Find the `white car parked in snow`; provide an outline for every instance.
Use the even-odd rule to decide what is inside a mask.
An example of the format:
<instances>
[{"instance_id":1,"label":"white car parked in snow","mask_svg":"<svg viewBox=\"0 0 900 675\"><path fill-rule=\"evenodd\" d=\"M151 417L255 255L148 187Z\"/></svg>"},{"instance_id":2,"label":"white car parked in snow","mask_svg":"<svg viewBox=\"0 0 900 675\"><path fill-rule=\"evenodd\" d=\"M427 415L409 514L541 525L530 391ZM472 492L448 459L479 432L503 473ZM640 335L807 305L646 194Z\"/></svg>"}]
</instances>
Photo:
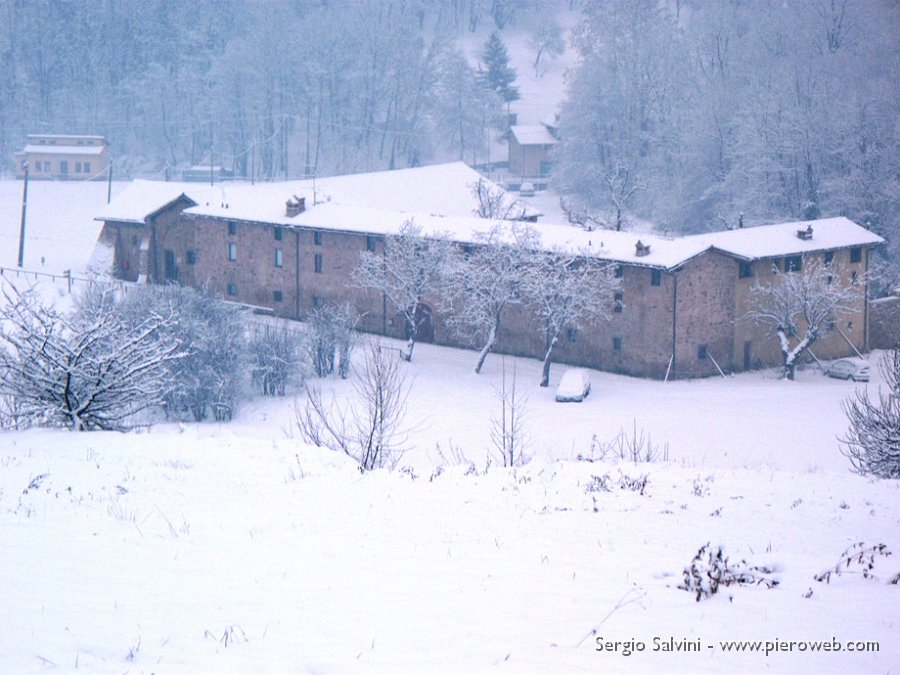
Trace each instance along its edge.
<instances>
[{"instance_id":1,"label":"white car parked in snow","mask_svg":"<svg viewBox=\"0 0 900 675\"><path fill-rule=\"evenodd\" d=\"M859 382L868 382L870 378L870 373L869 366L866 362L859 359L851 358L845 358L834 361L825 368L824 373L831 377Z\"/></svg>"},{"instance_id":2,"label":"white car parked in snow","mask_svg":"<svg viewBox=\"0 0 900 675\"><path fill-rule=\"evenodd\" d=\"M589 375L586 370L578 369L570 369L564 373L558 385L556 393L556 402L581 402L584 398L588 396L591 390L591 383Z\"/></svg>"}]
</instances>

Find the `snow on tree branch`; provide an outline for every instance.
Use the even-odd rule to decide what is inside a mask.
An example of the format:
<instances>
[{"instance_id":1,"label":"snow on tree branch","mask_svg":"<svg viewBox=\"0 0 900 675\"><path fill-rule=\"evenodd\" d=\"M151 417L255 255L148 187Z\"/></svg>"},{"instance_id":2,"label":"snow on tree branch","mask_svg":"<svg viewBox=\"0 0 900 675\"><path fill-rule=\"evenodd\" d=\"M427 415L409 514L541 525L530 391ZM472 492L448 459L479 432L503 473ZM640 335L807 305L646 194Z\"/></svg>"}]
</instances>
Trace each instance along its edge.
<instances>
[{"instance_id":1,"label":"snow on tree branch","mask_svg":"<svg viewBox=\"0 0 900 675\"><path fill-rule=\"evenodd\" d=\"M424 316L420 310L424 297L436 289L451 251L451 244L444 236L424 237L420 227L411 220L405 223L398 234L386 237L383 256L365 250L361 253L359 263L353 272L353 279L358 286L382 292L401 314L405 322L408 343L404 358L411 361L413 351Z\"/></svg>"},{"instance_id":2,"label":"snow on tree branch","mask_svg":"<svg viewBox=\"0 0 900 675\"><path fill-rule=\"evenodd\" d=\"M802 261L803 269L784 272L774 265L772 281L757 282L749 289L752 307L744 317L766 326L777 336L783 357L784 379L793 379L796 359L812 346L841 316L859 311L865 285L862 279L857 277L850 283L843 283L831 266L811 257Z\"/></svg>"}]
</instances>

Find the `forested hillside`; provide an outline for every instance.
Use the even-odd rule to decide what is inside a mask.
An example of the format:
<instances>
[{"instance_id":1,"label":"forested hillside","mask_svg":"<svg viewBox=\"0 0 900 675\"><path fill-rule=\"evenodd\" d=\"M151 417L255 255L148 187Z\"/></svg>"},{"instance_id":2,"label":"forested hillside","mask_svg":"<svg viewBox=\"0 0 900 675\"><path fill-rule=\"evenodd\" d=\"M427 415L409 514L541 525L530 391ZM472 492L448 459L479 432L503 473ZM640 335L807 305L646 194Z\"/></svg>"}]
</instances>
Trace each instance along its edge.
<instances>
[{"instance_id":1,"label":"forested hillside","mask_svg":"<svg viewBox=\"0 0 900 675\"><path fill-rule=\"evenodd\" d=\"M699 231L760 222L843 214L890 238L900 210L900 5L891 0L808 0L791 2L723 0L293 0L246 2L235 0L83 0L76 2L0 0L0 165L5 173L27 133L96 133L109 137L119 176L163 176L185 166L212 161L242 175L264 179L354 172L457 159L484 160L486 143L503 133L510 92L492 89L481 50L494 30L505 43L517 39L518 79L566 46L579 54L562 92L556 186L575 213L621 208L671 231Z\"/></svg>"}]
</instances>

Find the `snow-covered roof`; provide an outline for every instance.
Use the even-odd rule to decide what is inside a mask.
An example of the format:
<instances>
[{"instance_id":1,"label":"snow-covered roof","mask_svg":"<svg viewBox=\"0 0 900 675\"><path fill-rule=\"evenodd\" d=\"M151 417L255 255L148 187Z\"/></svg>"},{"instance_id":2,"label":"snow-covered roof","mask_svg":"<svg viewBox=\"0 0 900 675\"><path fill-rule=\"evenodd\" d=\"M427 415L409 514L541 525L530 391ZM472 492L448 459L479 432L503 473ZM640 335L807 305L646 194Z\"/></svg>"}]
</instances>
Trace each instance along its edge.
<instances>
[{"instance_id":1,"label":"snow-covered roof","mask_svg":"<svg viewBox=\"0 0 900 675\"><path fill-rule=\"evenodd\" d=\"M81 155L99 155L106 151L105 146L97 145L55 145L29 144L24 147L23 153L35 153Z\"/></svg>"},{"instance_id":2,"label":"snow-covered roof","mask_svg":"<svg viewBox=\"0 0 900 675\"><path fill-rule=\"evenodd\" d=\"M340 204L334 201L311 205L311 199L307 197L307 209L293 218L285 216L284 200L266 199L253 205L232 201L226 209L219 203L190 207L185 213L193 215L263 222L292 227L388 235L398 233L407 222L412 221L421 228L423 236L446 236L459 243L477 243L480 237L498 224L508 232L512 242L512 228L523 227L523 223L479 218L468 215L442 215L380 209ZM601 230L590 232L576 227L535 223L527 223L539 236L544 248L595 256L602 259L668 269L673 268L709 248L708 243L690 238L672 240L649 235ZM651 247L647 256L635 257L637 240Z\"/></svg>"},{"instance_id":3,"label":"snow-covered roof","mask_svg":"<svg viewBox=\"0 0 900 675\"><path fill-rule=\"evenodd\" d=\"M97 220L140 222L183 194L196 203L186 214L277 225L386 235L397 232L412 219L427 235L445 234L460 243L477 242L479 233L487 233L498 221L473 216L476 201L470 188L481 176L461 162L427 167L281 183L221 183L211 186L198 183L135 181L98 215ZM716 250L744 261L859 246L873 246L884 242L882 238L844 217L810 220L672 238L639 233L604 230L589 231L571 226L538 223L529 225L540 235L543 247L585 254L620 263L672 270L706 251ZM306 210L293 217L286 216L285 203L293 197L305 198ZM798 238L797 231L812 227L812 238ZM637 255L638 240L645 248L642 255ZM510 230L518 224L508 222L502 225Z\"/></svg>"},{"instance_id":4,"label":"snow-covered roof","mask_svg":"<svg viewBox=\"0 0 900 675\"><path fill-rule=\"evenodd\" d=\"M218 216L250 221L291 224L296 222L284 216L285 202L293 196L305 197L308 209L315 203L333 202L348 206L356 206L397 212L471 217L475 215L479 203L472 189L481 179L494 189L501 189L462 161L414 168L274 183L260 183L253 185L241 182L219 183L213 186L195 182L160 182L137 180L125 190L98 216L98 220L138 221L168 204L183 193L198 204L190 213ZM516 197L507 193L510 206L517 202L524 207L526 216L534 217L542 215L540 211L520 202ZM221 210L227 204L227 214Z\"/></svg>"},{"instance_id":5,"label":"snow-covered roof","mask_svg":"<svg viewBox=\"0 0 900 675\"><path fill-rule=\"evenodd\" d=\"M167 182L143 180L138 179L132 182L96 216L94 220L145 223L147 218L184 195L196 202L201 199L217 198L221 191L218 186L211 186L192 183Z\"/></svg>"},{"instance_id":6,"label":"snow-covered roof","mask_svg":"<svg viewBox=\"0 0 900 675\"><path fill-rule=\"evenodd\" d=\"M27 139L64 139L87 140L94 140L105 141L105 137L100 135L80 135L58 134L28 134Z\"/></svg>"},{"instance_id":7,"label":"snow-covered roof","mask_svg":"<svg viewBox=\"0 0 900 675\"><path fill-rule=\"evenodd\" d=\"M537 125L515 125L510 127L511 133L513 134L520 145L549 145L556 144L558 141L550 132L544 124Z\"/></svg>"},{"instance_id":8,"label":"snow-covered roof","mask_svg":"<svg viewBox=\"0 0 900 675\"><path fill-rule=\"evenodd\" d=\"M836 217L807 221L791 222L705 234L696 236L705 239L712 247L734 256L750 260L819 251L839 249L849 247L878 245L884 241L881 237L844 217ZM813 228L809 239L802 239L796 235L801 230L805 231L809 227Z\"/></svg>"}]
</instances>

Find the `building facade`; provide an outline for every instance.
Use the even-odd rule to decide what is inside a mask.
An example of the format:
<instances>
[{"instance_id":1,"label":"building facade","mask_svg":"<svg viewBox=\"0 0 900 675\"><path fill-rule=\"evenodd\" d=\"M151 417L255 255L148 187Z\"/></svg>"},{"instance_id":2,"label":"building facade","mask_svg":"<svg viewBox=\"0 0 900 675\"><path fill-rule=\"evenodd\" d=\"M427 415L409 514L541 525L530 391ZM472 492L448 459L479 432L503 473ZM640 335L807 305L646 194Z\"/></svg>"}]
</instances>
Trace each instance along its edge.
<instances>
[{"instance_id":1,"label":"building facade","mask_svg":"<svg viewBox=\"0 0 900 675\"><path fill-rule=\"evenodd\" d=\"M23 179L27 165L30 179L76 180L104 179L109 166L108 144L103 136L65 135L28 135L25 147L15 155L16 176Z\"/></svg>"},{"instance_id":2,"label":"building facade","mask_svg":"<svg viewBox=\"0 0 900 675\"><path fill-rule=\"evenodd\" d=\"M569 249L613 264L621 285L609 299L610 317L567 328L557 346L554 360L609 371L654 378L699 377L780 365L779 340L747 316L752 308L750 288L776 279L773 269L794 270L817 261L829 265L836 283L849 284L866 277L871 249L882 240L844 217L804 223L788 223L670 240L622 232L590 232L566 226L536 226L547 249ZM427 233L439 233L467 246L478 239L473 233L493 226L492 220L384 211L297 196L309 186L287 183L280 190L269 184L262 190L233 188L225 201L220 195L180 194L176 186L148 200L149 184L140 195L123 194L102 214L104 242L115 249L116 275L125 279L213 288L229 300L260 307L286 318L301 319L321 305L350 301L361 314L363 330L397 338L405 338L402 318L381 293L355 286L351 276L362 252L384 253L385 238L412 219ZM868 301L861 291L858 306L843 315L813 346L814 354L824 360L867 350ZM542 358L548 338L527 308L513 305L506 313L495 348L498 352ZM418 339L448 346L467 347L445 322L441 296L427 297L421 308L424 324ZM361 201L375 201L373 194L360 196ZM271 203L274 194L290 195ZM799 237L808 227L811 236Z\"/></svg>"}]
</instances>

